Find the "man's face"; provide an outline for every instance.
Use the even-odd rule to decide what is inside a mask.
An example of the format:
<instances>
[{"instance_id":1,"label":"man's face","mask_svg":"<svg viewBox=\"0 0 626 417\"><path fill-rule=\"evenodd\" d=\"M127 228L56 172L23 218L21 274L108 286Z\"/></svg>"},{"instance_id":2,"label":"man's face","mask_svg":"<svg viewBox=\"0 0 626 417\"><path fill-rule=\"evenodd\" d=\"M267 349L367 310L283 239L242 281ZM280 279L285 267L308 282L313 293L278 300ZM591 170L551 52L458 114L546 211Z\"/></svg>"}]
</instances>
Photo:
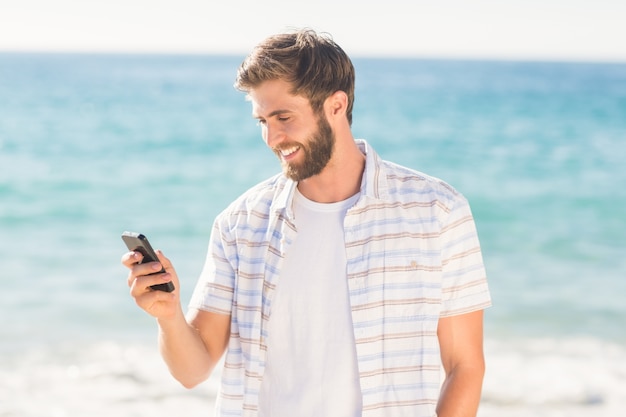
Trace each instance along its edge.
<instances>
[{"instance_id":1,"label":"man's face","mask_svg":"<svg viewBox=\"0 0 626 417\"><path fill-rule=\"evenodd\" d=\"M289 178L295 181L300 181L319 174L325 167L331 158L335 140L334 135L328 122L324 114L320 114L317 124L317 130L302 142L286 142L278 149L273 149L281 161L285 175ZM285 151L288 152L296 148L303 152L303 159L296 161L290 161L285 159L284 155Z\"/></svg>"},{"instance_id":2,"label":"man's face","mask_svg":"<svg viewBox=\"0 0 626 417\"><path fill-rule=\"evenodd\" d=\"M278 80L265 82L250 92L249 97L252 103L254 117L258 120L262 130L262 135L265 142L276 154L281 162L285 175L295 181L300 181L319 174L329 162L332 156L335 140L332 129L323 113L318 115L314 113L307 99L290 94L290 85L286 82Z\"/></svg>"}]
</instances>

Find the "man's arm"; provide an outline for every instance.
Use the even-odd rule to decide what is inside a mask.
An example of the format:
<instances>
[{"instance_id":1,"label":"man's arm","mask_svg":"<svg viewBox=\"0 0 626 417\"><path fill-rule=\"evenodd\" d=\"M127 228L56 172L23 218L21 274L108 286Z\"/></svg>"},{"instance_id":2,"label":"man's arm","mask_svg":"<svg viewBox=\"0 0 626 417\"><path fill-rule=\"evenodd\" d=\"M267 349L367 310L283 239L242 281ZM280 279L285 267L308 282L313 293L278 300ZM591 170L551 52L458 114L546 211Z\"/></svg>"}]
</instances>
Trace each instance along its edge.
<instances>
[{"instance_id":1,"label":"man's arm","mask_svg":"<svg viewBox=\"0 0 626 417\"><path fill-rule=\"evenodd\" d=\"M208 378L226 349L230 333L230 316L204 311L191 309L186 318L181 314L172 319L157 319L159 326L159 346L161 354L171 373L185 388L192 388Z\"/></svg>"},{"instance_id":2,"label":"man's arm","mask_svg":"<svg viewBox=\"0 0 626 417\"><path fill-rule=\"evenodd\" d=\"M176 272L171 263L160 251L156 251L159 262L140 264L141 254L137 252L129 252L122 257L122 263L130 269L128 280L131 294L138 306L157 319L159 330L159 346L161 354L171 373L184 387L191 388L206 380L226 349L230 333L230 316L192 309L186 318L182 311L179 292L180 285ZM176 289L170 293L152 290L150 286L172 280ZM163 266L165 273L152 274Z\"/></svg>"},{"instance_id":3,"label":"man's arm","mask_svg":"<svg viewBox=\"0 0 626 417\"><path fill-rule=\"evenodd\" d=\"M472 417L476 416L480 400L485 367L483 348L483 310L473 312L456 316L441 318L438 325L438 336L441 352L441 357L446 375L437 407L437 417Z\"/></svg>"}]
</instances>

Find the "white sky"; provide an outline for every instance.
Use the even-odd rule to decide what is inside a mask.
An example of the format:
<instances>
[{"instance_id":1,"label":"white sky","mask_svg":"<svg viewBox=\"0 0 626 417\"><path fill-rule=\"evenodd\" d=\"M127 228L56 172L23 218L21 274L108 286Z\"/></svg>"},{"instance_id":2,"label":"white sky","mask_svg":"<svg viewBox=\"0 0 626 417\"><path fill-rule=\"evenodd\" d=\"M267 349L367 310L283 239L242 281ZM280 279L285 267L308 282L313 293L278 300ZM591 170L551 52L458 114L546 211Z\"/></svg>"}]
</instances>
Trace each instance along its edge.
<instances>
[{"instance_id":1,"label":"white sky","mask_svg":"<svg viewBox=\"0 0 626 417\"><path fill-rule=\"evenodd\" d=\"M330 33L349 55L516 59L626 61L626 0L311 0L307 2L278 0L0 0L0 51L90 51L203 53L208 52L244 54L266 36L289 28L305 26Z\"/></svg>"}]
</instances>

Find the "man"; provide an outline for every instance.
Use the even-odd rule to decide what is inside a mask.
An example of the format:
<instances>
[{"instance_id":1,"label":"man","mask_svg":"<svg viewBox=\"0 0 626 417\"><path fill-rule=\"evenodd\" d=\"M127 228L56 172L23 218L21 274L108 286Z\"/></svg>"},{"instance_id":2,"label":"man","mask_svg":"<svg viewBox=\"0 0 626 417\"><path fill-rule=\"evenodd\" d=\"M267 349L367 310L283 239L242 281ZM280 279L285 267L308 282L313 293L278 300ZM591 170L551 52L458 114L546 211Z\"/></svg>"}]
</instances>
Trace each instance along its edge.
<instances>
[{"instance_id":1,"label":"man","mask_svg":"<svg viewBox=\"0 0 626 417\"><path fill-rule=\"evenodd\" d=\"M235 87L247 93L264 140L280 159L284 171L246 192L215 219L206 262L185 318L177 290L171 293L150 290L149 286L171 280L179 289L179 280L169 260L159 252L159 263L140 265L141 254L130 252L121 259L131 271L127 280L137 304L158 320L160 351L173 376L188 388L205 380L226 351L216 416L474 416L477 412L484 371L482 340L482 310L491 303L473 219L466 199L442 181L380 159L367 142L354 139L351 132L355 69L343 50L328 37L306 30L270 37L256 47L239 69ZM159 275L147 275L162 268L167 272ZM446 376L441 384L441 364Z\"/></svg>"}]
</instances>

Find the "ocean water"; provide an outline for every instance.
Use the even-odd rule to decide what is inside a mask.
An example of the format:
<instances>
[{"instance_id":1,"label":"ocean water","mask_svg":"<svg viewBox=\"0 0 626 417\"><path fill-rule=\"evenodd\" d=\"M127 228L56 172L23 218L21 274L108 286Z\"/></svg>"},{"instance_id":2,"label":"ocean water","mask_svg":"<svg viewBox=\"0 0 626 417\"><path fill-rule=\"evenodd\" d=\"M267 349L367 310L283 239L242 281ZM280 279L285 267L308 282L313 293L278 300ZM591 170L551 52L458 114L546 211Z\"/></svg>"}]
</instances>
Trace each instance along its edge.
<instances>
[{"instance_id":1,"label":"ocean water","mask_svg":"<svg viewBox=\"0 0 626 417\"><path fill-rule=\"evenodd\" d=\"M123 230L141 231L173 261L181 278L183 304L188 300L201 268L214 216L241 192L280 169L275 157L265 148L244 97L231 86L241 57L132 55L0 54L0 315L0 416L40 417L180 415L211 416L219 374L192 391L183 389L170 377L157 352L155 321L137 308L127 292L126 273L119 260L125 249L119 236ZM626 64L403 60L356 58L357 84L353 129L356 136L367 139L383 157L447 180L470 200L480 236L494 304L485 315L487 371L479 416L626 416Z\"/></svg>"}]
</instances>

